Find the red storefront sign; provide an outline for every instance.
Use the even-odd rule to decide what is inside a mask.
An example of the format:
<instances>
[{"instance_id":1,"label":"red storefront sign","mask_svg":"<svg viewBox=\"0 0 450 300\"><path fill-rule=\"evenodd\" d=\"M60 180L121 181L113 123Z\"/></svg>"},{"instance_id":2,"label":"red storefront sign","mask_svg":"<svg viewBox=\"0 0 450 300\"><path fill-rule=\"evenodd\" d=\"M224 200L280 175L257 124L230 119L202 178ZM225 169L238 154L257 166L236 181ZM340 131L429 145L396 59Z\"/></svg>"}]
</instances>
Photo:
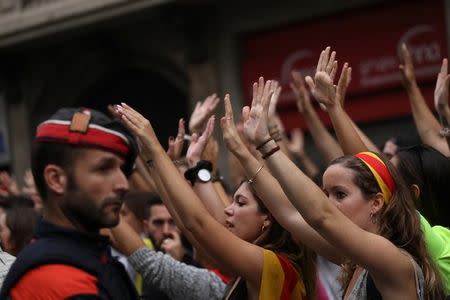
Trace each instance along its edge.
<instances>
[{"instance_id":1,"label":"red storefront sign","mask_svg":"<svg viewBox=\"0 0 450 300\"><path fill-rule=\"evenodd\" d=\"M251 85L261 75L268 79L273 78L279 80L283 87L279 107L280 113L287 129L304 125L296 111L294 96L289 87L290 75L291 70L299 70L304 75L313 75L320 51L329 45L336 51L340 67L345 62L349 62L353 70L351 83L347 94L346 109L354 120L364 122L388 119L409 115L410 109L406 95L401 84L401 75L398 68L399 62L398 53L403 42L407 44L413 56L417 79L427 99L431 104L435 81L443 57L448 56L445 25L444 6L443 1L402 1L376 6L372 6L318 19L282 27L268 31L248 34L243 39L242 82L247 103L251 102ZM325 114L321 113L322 118L328 123Z\"/></svg>"}]
</instances>

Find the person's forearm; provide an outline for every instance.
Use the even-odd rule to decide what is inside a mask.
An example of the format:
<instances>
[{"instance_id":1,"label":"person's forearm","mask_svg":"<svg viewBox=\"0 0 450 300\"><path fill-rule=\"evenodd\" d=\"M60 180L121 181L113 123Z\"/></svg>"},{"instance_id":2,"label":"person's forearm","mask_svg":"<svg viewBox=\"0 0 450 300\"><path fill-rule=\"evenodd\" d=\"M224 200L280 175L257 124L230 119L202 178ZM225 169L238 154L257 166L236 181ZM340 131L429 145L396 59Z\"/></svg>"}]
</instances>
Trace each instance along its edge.
<instances>
[{"instance_id":1,"label":"person's forearm","mask_svg":"<svg viewBox=\"0 0 450 300\"><path fill-rule=\"evenodd\" d=\"M213 181L213 186L215 189L218 195L224 206L225 207L227 207L230 203L230 198L227 194L221 181L215 181L214 183Z\"/></svg>"},{"instance_id":2,"label":"person's forearm","mask_svg":"<svg viewBox=\"0 0 450 300\"><path fill-rule=\"evenodd\" d=\"M290 232L296 242L300 242L330 260L338 264L343 261L337 250L326 241L312 228L306 222L287 197L276 178L271 175L269 171L264 168L262 168L255 177L256 172L261 167L261 163L245 148L235 154L242 165L245 171L247 178L252 179L251 185L255 190L258 196L280 225Z\"/></svg>"},{"instance_id":3,"label":"person's forearm","mask_svg":"<svg viewBox=\"0 0 450 300\"><path fill-rule=\"evenodd\" d=\"M138 250L131 255L128 260L135 270L143 275L144 291L146 286L153 286L165 294L171 299L178 300L211 299L215 299L219 300L223 298L226 286L217 275L205 269L201 269L178 262L171 257L160 252L156 252L144 247Z\"/></svg>"},{"instance_id":4,"label":"person's forearm","mask_svg":"<svg viewBox=\"0 0 450 300\"><path fill-rule=\"evenodd\" d=\"M445 126L449 126L450 122L450 107L447 106L445 110L444 111L443 116L446 120L447 121L447 125Z\"/></svg>"},{"instance_id":5,"label":"person's forearm","mask_svg":"<svg viewBox=\"0 0 450 300\"><path fill-rule=\"evenodd\" d=\"M151 171L152 169L150 167L150 171L153 172L152 176L154 177L156 185L157 185L159 194L170 214L173 218L175 223L182 233L184 235L194 248L200 249L201 252L207 253L201 244L197 240L193 234L187 229L185 227L183 222L178 213L176 209L171 202L168 194L166 189L159 176L158 173ZM204 256L209 262L211 264L217 265L217 262L210 256Z\"/></svg>"},{"instance_id":6,"label":"person's forearm","mask_svg":"<svg viewBox=\"0 0 450 300\"><path fill-rule=\"evenodd\" d=\"M212 182L203 183L199 182L196 182L193 187L193 189L198 196L201 200L210 214L212 216L221 224L225 224L225 214L224 212L225 206L222 201L215 189Z\"/></svg>"},{"instance_id":7,"label":"person's forearm","mask_svg":"<svg viewBox=\"0 0 450 300\"><path fill-rule=\"evenodd\" d=\"M350 119L351 122L353 127L356 131L363 142L369 151L375 152L377 153L381 153L380 149L375 145L372 141L359 127L359 126L354 123L353 120Z\"/></svg>"},{"instance_id":8,"label":"person's forearm","mask_svg":"<svg viewBox=\"0 0 450 300\"><path fill-rule=\"evenodd\" d=\"M306 153L304 153L300 155L297 154L296 157L301 166L304 171L304 173L310 177L312 179L316 177L318 175L319 171L318 167L316 165L310 158Z\"/></svg>"},{"instance_id":9,"label":"person's forearm","mask_svg":"<svg viewBox=\"0 0 450 300\"><path fill-rule=\"evenodd\" d=\"M142 177L145 181L148 186L147 189L154 191L156 188L154 181L152 177L146 167L145 164L144 160L139 156L136 159L136 170Z\"/></svg>"},{"instance_id":10,"label":"person's forearm","mask_svg":"<svg viewBox=\"0 0 450 300\"><path fill-rule=\"evenodd\" d=\"M300 213L305 220L314 228L320 228L326 220L331 220L335 215L337 208L333 206L320 188L300 170L296 166L290 159L281 152L278 151L266 158L266 164L275 178L276 178L283 190L289 200ZM274 146L269 143L264 151Z\"/></svg>"},{"instance_id":11,"label":"person's forearm","mask_svg":"<svg viewBox=\"0 0 450 300\"><path fill-rule=\"evenodd\" d=\"M407 92L410 102L413 118L419 135L423 143L427 144L432 146L436 139L439 135L439 131L440 127L439 123L434 116L428 106L417 84L415 83L407 86Z\"/></svg>"},{"instance_id":12,"label":"person's forearm","mask_svg":"<svg viewBox=\"0 0 450 300\"><path fill-rule=\"evenodd\" d=\"M284 127L278 115L272 116L269 122L269 132L272 138L277 142L280 147L280 150L288 156L291 157L291 154L287 146L287 138L284 132Z\"/></svg>"},{"instance_id":13,"label":"person's forearm","mask_svg":"<svg viewBox=\"0 0 450 300\"><path fill-rule=\"evenodd\" d=\"M441 126L442 126L441 130L443 131L444 137L446 141L448 148L448 150L446 147L445 151L439 151L445 155L445 156L450 157L450 121L449 123L450 117L450 108L446 107L448 108L443 112L442 116L441 114L439 115L440 119Z\"/></svg>"},{"instance_id":14,"label":"person's forearm","mask_svg":"<svg viewBox=\"0 0 450 300\"><path fill-rule=\"evenodd\" d=\"M115 242L115 247L122 253L127 256L131 255L131 254L142 247L145 247L145 245L141 238L129 225L124 222L126 221L121 221L118 225L110 229L112 235Z\"/></svg>"},{"instance_id":15,"label":"person's forearm","mask_svg":"<svg viewBox=\"0 0 450 300\"><path fill-rule=\"evenodd\" d=\"M148 192L154 192L155 190L151 188L156 188L152 185L149 185L148 183L143 177L140 173L135 171L135 172L132 173L128 179L128 180L130 184L130 189L131 189Z\"/></svg>"},{"instance_id":16,"label":"person's forearm","mask_svg":"<svg viewBox=\"0 0 450 300\"><path fill-rule=\"evenodd\" d=\"M336 105L328 108L328 112L331 120L339 142L345 155L353 155L360 152L367 151L368 149L362 140L354 127L350 118L340 105Z\"/></svg>"},{"instance_id":17,"label":"person's forearm","mask_svg":"<svg viewBox=\"0 0 450 300\"><path fill-rule=\"evenodd\" d=\"M312 106L306 107L303 115L315 144L324 159L328 163L337 158L343 155L342 149L336 141L323 124L316 112Z\"/></svg>"}]
</instances>

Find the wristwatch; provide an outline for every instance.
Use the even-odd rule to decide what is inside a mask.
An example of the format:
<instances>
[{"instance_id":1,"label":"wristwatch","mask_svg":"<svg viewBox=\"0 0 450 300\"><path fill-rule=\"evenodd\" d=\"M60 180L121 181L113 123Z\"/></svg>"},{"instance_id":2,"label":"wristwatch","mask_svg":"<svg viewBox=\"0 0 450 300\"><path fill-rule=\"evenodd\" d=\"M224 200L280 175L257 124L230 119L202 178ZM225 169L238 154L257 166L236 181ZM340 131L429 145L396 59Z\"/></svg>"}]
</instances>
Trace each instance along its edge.
<instances>
[{"instance_id":1,"label":"wristwatch","mask_svg":"<svg viewBox=\"0 0 450 300\"><path fill-rule=\"evenodd\" d=\"M202 160L196 164L196 166L189 169L185 171L184 177L191 182L192 186L193 185L198 181L204 183L211 181L212 177L211 173L212 171L212 164L210 161Z\"/></svg>"},{"instance_id":2,"label":"wristwatch","mask_svg":"<svg viewBox=\"0 0 450 300\"><path fill-rule=\"evenodd\" d=\"M206 183L210 181L211 181L212 177L211 173L208 169L202 168L203 169L199 169L197 173L197 177L198 181L203 182L201 183Z\"/></svg>"}]
</instances>

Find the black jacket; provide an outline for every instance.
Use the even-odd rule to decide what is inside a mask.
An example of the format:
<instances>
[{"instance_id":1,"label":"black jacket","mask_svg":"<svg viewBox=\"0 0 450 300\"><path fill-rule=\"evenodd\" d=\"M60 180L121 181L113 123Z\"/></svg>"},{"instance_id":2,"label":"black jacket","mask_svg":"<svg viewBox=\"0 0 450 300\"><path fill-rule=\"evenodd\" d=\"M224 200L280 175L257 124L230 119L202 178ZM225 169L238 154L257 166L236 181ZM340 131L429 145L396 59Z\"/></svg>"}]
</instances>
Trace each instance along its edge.
<instances>
[{"instance_id":1,"label":"black jacket","mask_svg":"<svg viewBox=\"0 0 450 300\"><path fill-rule=\"evenodd\" d=\"M79 275L80 270L86 273L87 277L95 276L97 289L96 293L78 294L75 290L67 299L96 299L109 300L116 299L125 300L138 298L135 288L124 268L116 259L111 256L109 238L98 235L89 235L78 231L65 228L40 220L37 226L35 240L21 251L11 268L3 284L0 296L0 300L7 299L16 284L27 272L40 266L60 264L75 267ZM58 285L56 279L56 284L50 284L51 289L36 289L44 293L48 293L44 290L55 291L64 287ZM42 274L46 277L58 279L58 274ZM41 297L50 299L52 295L41 295Z\"/></svg>"}]
</instances>

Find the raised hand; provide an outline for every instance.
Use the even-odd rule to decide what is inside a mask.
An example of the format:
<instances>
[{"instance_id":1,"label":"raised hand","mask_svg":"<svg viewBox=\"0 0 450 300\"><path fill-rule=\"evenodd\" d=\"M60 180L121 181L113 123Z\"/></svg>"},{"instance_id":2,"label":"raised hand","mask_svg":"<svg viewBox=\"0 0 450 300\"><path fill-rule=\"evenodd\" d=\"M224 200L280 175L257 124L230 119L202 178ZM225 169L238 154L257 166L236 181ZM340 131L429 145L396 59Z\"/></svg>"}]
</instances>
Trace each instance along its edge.
<instances>
[{"instance_id":1,"label":"raised hand","mask_svg":"<svg viewBox=\"0 0 450 300\"><path fill-rule=\"evenodd\" d=\"M219 145L217 141L214 137L215 136L211 136L208 141L202 155L202 159L210 161L212 164L213 171L217 170L219 165Z\"/></svg>"},{"instance_id":2,"label":"raised hand","mask_svg":"<svg viewBox=\"0 0 450 300\"><path fill-rule=\"evenodd\" d=\"M336 90L336 101L337 101L342 105L340 106L344 106L345 101L345 97L347 89L351 81L351 74L352 68L348 66L348 63L346 62L343 67L341 73Z\"/></svg>"},{"instance_id":3,"label":"raised hand","mask_svg":"<svg viewBox=\"0 0 450 300\"><path fill-rule=\"evenodd\" d=\"M449 102L448 100L449 96L449 90L450 76L448 73L448 62L447 58L444 58L442 64L440 72L438 73L435 91L434 94L434 102L436 110L440 115L445 115L445 111L448 110Z\"/></svg>"},{"instance_id":4,"label":"raised hand","mask_svg":"<svg viewBox=\"0 0 450 300\"><path fill-rule=\"evenodd\" d=\"M407 87L411 86L412 84L416 83L415 73L414 72L414 68L411 55L405 43L403 43L401 48L400 55L400 59L402 63L402 64L399 65L400 72L401 70L402 80L403 84Z\"/></svg>"},{"instance_id":5,"label":"raised hand","mask_svg":"<svg viewBox=\"0 0 450 300\"><path fill-rule=\"evenodd\" d=\"M251 107L244 107L242 112L244 131L245 136L249 141L255 145L259 145L271 137L268 130L268 111L273 91L271 89L271 81L264 82L264 78L260 76L258 83L253 83L253 97Z\"/></svg>"},{"instance_id":6,"label":"raised hand","mask_svg":"<svg viewBox=\"0 0 450 300\"><path fill-rule=\"evenodd\" d=\"M159 144L157 137L151 124L148 120L135 110L125 103L121 103L121 105L115 105L115 112L120 121L124 124L136 138L140 146L142 156L144 160L152 159L152 146Z\"/></svg>"},{"instance_id":7,"label":"raised hand","mask_svg":"<svg viewBox=\"0 0 450 300\"><path fill-rule=\"evenodd\" d=\"M192 133L196 132L198 133L203 130L204 126L208 119L214 112L218 106L220 99L216 94L212 94L206 98L203 102L197 102L197 103L191 116L189 122L189 131Z\"/></svg>"},{"instance_id":8,"label":"raised hand","mask_svg":"<svg viewBox=\"0 0 450 300\"><path fill-rule=\"evenodd\" d=\"M167 154L173 161L178 160L181 156L184 144L185 128L185 123L182 117L179 121L178 126L178 132L176 138L170 137L169 137Z\"/></svg>"},{"instance_id":9,"label":"raised hand","mask_svg":"<svg viewBox=\"0 0 450 300\"><path fill-rule=\"evenodd\" d=\"M318 102L328 107L332 106L336 104L336 88L334 85L334 79L336 74L337 68L337 61L335 60L336 52L334 51L330 53L330 46L321 52L318 63L316 73L314 79L308 75L305 79L313 95Z\"/></svg>"},{"instance_id":10,"label":"raised hand","mask_svg":"<svg viewBox=\"0 0 450 300\"><path fill-rule=\"evenodd\" d=\"M272 80L271 83L271 89L273 92L270 102L268 114L268 117L271 118L275 117L277 113L276 110L276 108L278 103L279 97L281 93L282 88L276 80Z\"/></svg>"},{"instance_id":11,"label":"raised hand","mask_svg":"<svg viewBox=\"0 0 450 300\"><path fill-rule=\"evenodd\" d=\"M196 133L192 134L190 144L186 154L186 158L189 166L191 167L195 166L197 162L201 160L202 153L205 149L209 139L211 137L214 127L215 116L214 115L209 118L205 129L200 136Z\"/></svg>"},{"instance_id":12,"label":"raised hand","mask_svg":"<svg viewBox=\"0 0 450 300\"><path fill-rule=\"evenodd\" d=\"M306 86L305 82L301 73L296 71L292 71L291 76L292 74L292 82L290 82L290 86L296 98L296 102L297 106L299 112L303 114L305 110L311 106L310 94Z\"/></svg>"},{"instance_id":13,"label":"raised hand","mask_svg":"<svg viewBox=\"0 0 450 300\"><path fill-rule=\"evenodd\" d=\"M181 239L180 234L175 230L174 230L170 233L171 237L167 238L164 239L161 244L160 249L165 253L169 255L173 258L181 262L185 254L185 252Z\"/></svg>"},{"instance_id":14,"label":"raised hand","mask_svg":"<svg viewBox=\"0 0 450 300\"><path fill-rule=\"evenodd\" d=\"M0 190L0 195L4 196L15 195L19 195L20 191L15 177L10 175L8 172L4 171L0 173L0 186L4 187Z\"/></svg>"},{"instance_id":15,"label":"raised hand","mask_svg":"<svg viewBox=\"0 0 450 300\"><path fill-rule=\"evenodd\" d=\"M246 148L246 146L242 140L241 141L240 135L236 126L234 122L233 112L231 104L230 95L226 94L224 100L225 116L221 118L220 123L224 142L229 151L235 154L242 149Z\"/></svg>"},{"instance_id":16,"label":"raised hand","mask_svg":"<svg viewBox=\"0 0 450 300\"><path fill-rule=\"evenodd\" d=\"M296 128L291 131L291 137L288 143L287 144L288 150L292 153L298 156L303 156L304 152L304 135L303 131L299 128Z\"/></svg>"}]
</instances>

